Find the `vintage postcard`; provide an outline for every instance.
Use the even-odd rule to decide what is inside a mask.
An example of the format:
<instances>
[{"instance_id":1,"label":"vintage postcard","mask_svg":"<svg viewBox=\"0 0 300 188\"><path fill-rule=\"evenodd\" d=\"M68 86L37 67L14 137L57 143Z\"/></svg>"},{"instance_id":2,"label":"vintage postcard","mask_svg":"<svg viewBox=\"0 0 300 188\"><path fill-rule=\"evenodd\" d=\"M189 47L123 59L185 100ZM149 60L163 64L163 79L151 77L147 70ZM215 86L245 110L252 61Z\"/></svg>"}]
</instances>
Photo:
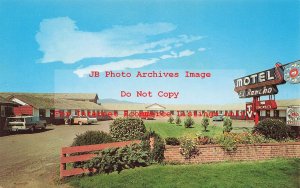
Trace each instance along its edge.
<instances>
[{"instance_id":1,"label":"vintage postcard","mask_svg":"<svg viewBox=\"0 0 300 188\"><path fill-rule=\"evenodd\" d=\"M0 184L0 188L102 187L231 187L300 187L299 177L300 152L300 0L247 0L243 1L233 0L164 0L160 1L132 0L85 0L44 0L0 0Z\"/></svg>"}]
</instances>

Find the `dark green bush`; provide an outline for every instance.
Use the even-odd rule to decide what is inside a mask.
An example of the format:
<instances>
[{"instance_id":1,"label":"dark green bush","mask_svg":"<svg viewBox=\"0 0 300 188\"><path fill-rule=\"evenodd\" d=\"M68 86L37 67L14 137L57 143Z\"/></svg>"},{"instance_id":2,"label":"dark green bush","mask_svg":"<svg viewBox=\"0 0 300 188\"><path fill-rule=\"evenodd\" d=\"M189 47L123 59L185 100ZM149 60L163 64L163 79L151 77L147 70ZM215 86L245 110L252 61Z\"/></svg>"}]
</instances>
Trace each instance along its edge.
<instances>
[{"instance_id":1,"label":"dark green bush","mask_svg":"<svg viewBox=\"0 0 300 188\"><path fill-rule=\"evenodd\" d=\"M164 158L165 144L163 139L157 134L155 134L154 137L154 147L151 153L152 161L158 162L159 163L163 162Z\"/></svg>"},{"instance_id":2,"label":"dark green bush","mask_svg":"<svg viewBox=\"0 0 300 188\"><path fill-rule=\"evenodd\" d=\"M146 166L150 164L150 155L149 151L143 149L142 145L140 144L131 144L133 145L123 147L121 148L112 148L106 149L100 152L98 156L89 161L85 166L85 168L94 168L96 169L96 173L110 173L115 171L120 172L125 169L133 168L137 167Z\"/></svg>"},{"instance_id":3,"label":"dark green bush","mask_svg":"<svg viewBox=\"0 0 300 188\"><path fill-rule=\"evenodd\" d=\"M104 143L113 142L114 140L109 134L101 131L85 131L87 132L77 135L76 136L73 141L72 146L77 146L88 145L99 144Z\"/></svg>"},{"instance_id":4,"label":"dark green bush","mask_svg":"<svg viewBox=\"0 0 300 188\"><path fill-rule=\"evenodd\" d=\"M177 145L180 145L180 142L178 138L172 137L168 137L164 139L166 140L165 141L167 145L175 145L173 146Z\"/></svg>"},{"instance_id":5,"label":"dark green bush","mask_svg":"<svg viewBox=\"0 0 300 188\"><path fill-rule=\"evenodd\" d=\"M225 117L223 121L223 132L225 132L229 133L233 128L232 127L232 119L231 121L230 117Z\"/></svg>"},{"instance_id":6,"label":"dark green bush","mask_svg":"<svg viewBox=\"0 0 300 188\"><path fill-rule=\"evenodd\" d=\"M181 120L179 116L176 116L176 117L175 121L176 125L180 125L181 124Z\"/></svg>"},{"instance_id":7,"label":"dark green bush","mask_svg":"<svg viewBox=\"0 0 300 188\"><path fill-rule=\"evenodd\" d=\"M192 127L193 123L194 125L194 120L189 116L185 118L187 119L184 120L184 124L185 128L188 128Z\"/></svg>"},{"instance_id":8,"label":"dark green bush","mask_svg":"<svg viewBox=\"0 0 300 188\"><path fill-rule=\"evenodd\" d=\"M143 138L143 140L147 148L147 143L148 145L148 147L151 154L151 160L152 162L156 162L160 163L163 162L164 158L165 144L163 139L157 134L153 131L150 130L149 132L148 130ZM150 137L153 137L154 139L154 146L152 151L150 151L150 145L149 141Z\"/></svg>"},{"instance_id":9,"label":"dark green bush","mask_svg":"<svg viewBox=\"0 0 300 188\"><path fill-rule=\"evenodd\" d=\"M171 115L168 119L168 123L173 124L174 120L174 119Z\"/></svg>"},{"instance_id":10,"label":"dark green bush","mask_svg":"<svg viewBox=\"0 0 300 188\"><path fill-rule=\"evenodd\" d=\"M138 118L116 118L110 126L110 132L113 138L117 141L124 141L128 140L141 139L144 134L145 134L146 130L146 128L142 119Z\"/></svg>"},{"instance_id":11,"label":"dark green bush","mask_svg":"<svg viewBox=\"0 0 300 188\"><path fill-rule=\"evenodd\" d=\"M271 138L277 140L282 140L288 138L291 132L291 127L282 121L278 119L274 119L268 118L259 122L259 124L255 127L254 128L254 132L256 132L263 135L268 138Z\"/></svg>"}]
</instances>

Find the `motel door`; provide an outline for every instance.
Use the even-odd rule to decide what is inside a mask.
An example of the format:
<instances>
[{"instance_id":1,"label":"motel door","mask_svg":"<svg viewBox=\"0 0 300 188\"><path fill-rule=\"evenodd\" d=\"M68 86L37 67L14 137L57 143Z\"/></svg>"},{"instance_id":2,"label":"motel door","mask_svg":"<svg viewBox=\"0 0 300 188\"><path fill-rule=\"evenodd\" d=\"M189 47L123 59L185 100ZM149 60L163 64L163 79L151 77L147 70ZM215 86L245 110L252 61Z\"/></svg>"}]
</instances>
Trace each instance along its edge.
<instances>
[{"instance_id":1,"label":"motel door","mask_svg":"<svg viewBox=\"0 0 300 188\"><path fill-rule=\"evenodd\" d=\"M55 118L55 110L50 110L50 120L52 123Z\"/></svg>"},{"instance_id":2,"label":"motel door","mask_svg":"<svg viewBox=\"0 0 300 188\"><path fill-rule=\"evenodd\" d=\"M270 110L266 110L266 117L269 118L270 116Z\"/></svg>"}]
</instances>

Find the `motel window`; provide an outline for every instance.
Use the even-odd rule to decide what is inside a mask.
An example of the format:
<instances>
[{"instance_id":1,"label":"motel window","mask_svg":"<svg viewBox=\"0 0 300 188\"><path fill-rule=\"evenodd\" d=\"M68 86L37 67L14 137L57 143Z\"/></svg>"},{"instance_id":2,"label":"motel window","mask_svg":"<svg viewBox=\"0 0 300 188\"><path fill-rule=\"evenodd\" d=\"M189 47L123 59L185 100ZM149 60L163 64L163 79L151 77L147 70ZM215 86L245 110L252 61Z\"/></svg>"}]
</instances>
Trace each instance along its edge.
<instances>
[{"instance_id":1,"label":"motel window","mask_svg":"<svg viewBox=\"0 0 300 188\"><path fill-rule=\"evenodd\" d=\"M279 110L274 110L274 117L279 117Z\"/></svg>"},{"instance_id":2,"label":"motel window","mask_svg":"<svg viewBox=\"0 0 300 188\"><path fill-rule=\"evenodd\" d=\"M279 117L286 117L286 110L280 110L279 113Z\"/></svg>"},{"instance_id":3,"label":"motel window","mask_svg":"<svg viewBox=\"0 0 300 188\"><path fill-rule=\"evenodd\" d=\"M39 109L39 117L41 118L45 118L46 116L46 110L44 109Z\"/></svg>"}]
</instances>

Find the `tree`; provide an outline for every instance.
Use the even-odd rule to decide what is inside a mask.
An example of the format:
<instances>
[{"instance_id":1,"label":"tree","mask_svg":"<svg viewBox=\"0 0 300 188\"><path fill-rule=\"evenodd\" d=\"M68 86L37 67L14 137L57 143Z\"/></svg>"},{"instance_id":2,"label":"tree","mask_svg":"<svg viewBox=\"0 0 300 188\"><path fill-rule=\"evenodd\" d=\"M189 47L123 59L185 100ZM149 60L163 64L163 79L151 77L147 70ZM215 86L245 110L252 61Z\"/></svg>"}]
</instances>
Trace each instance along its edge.
<instances>
[{"instance_id":1,"label":"tree","mask_svg":"<svg viewBox=\"0 0 300 188\"><path fill-rule=\"evenodd\" d=\"M232 119L231 121L230 117L225 117L223 123L223 132L229 132L233 129L232 126Z\"/></svg>"},{"instance_id":2,"label":"tree","mask_svg":"<svg viewBox=\"0 0 300 188\"><path fill-rule=\"evenodd\" d=\"M189 116L184 120L184 124L185 128L189 128L192 127L193 123L194 125L194 120Z\"/></svg>"},{"instance_id":3,"label":"tree","mask_svg":"<svg viewBox=\"0 0 300 188\"><path fill-rule=\"evenodd\" d=\"M173 124L174 120L174 119L171 115L168 120L168 123Z\"/></svg>"},{"instance_id":4,"label":"tree","mask_svg":"<svg viewBox=\"0 0 300 188\"><path fill-rule=\"evenodd\" d=\"M179 116L176 116L176 117L175 121L176 125L180 125L181 124L181 120Z\"/></svg>"},{"instance_id":5,"label":"tree","mask_svg":"<svg viewBox=\"0 0 300 188\"><path fill-rule=\"evenodd\" d=\"M201 122L201 124L203 127L206 132L207 130L207 128L209 124L209 118L205 117L204 117Z\"/></svg>"}]
</instances>

